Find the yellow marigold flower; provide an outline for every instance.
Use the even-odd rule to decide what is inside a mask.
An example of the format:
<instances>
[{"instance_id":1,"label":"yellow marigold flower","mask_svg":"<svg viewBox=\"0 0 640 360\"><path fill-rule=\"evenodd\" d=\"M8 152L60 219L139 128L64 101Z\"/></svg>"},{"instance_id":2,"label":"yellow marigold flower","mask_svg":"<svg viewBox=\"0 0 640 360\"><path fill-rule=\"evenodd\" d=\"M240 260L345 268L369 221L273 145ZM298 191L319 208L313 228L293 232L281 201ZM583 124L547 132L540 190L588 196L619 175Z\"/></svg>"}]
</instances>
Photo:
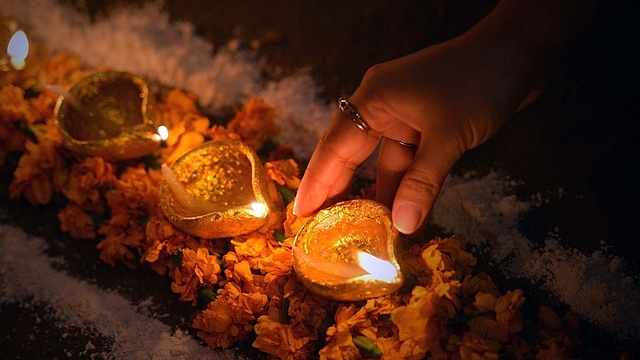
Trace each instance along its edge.
<instances>
[{"instance_id":1,"label":"yellow marigold flower","mask_svg":"<svg viewBox=\"0 0 640 360\"><path fill-rule=\"evenodd\" d=\"M67 232L74 238L83 239L95 239L96 235L95 225L91 216L84 211L81 207L73 203L69 203L65 208L61 209L58 213L58 217L62 231Z\"/></svg>"},{"instance_id":2,"label":"yellow marigold flower","mask_svg":"<svg viewBox=\"0 0 640 360\"><path fill-rule=\"evenodd\" d=\"M501 324L496 321L495 318L487 316L479 316L468 320L467 325L469 332L488 340L489 341L505 343L509 342L509 331L505 324ZM497 351L499 347L492 347Z\"/></svg>"},{"instance_id":3,"label":"yellow marigold flower","mask_svg":"<svg viewBox=\"0 0 640 360\"><path fill-rule=\"evenodd\" d=\"M477 336L470 333L464 333L462 338L459 344L459 355L461 360L498 360L499 358L496 352L492 351L483 338Z\"/></svg>"},{"instance_id":4,"label":"yellow marigold flower","mask_svg":"<svg viewBox=\"0 0 640 360\"><path fill-rule=\"evenodd\" d=\"M280 185L285 185L294 191L298 189L300 182L299 176L300 172L297 163L292 159L285 160L276 160L265 163L264 167L268 177Z\"/></svg>"},{"instance_id":5,"label":"yellow marigold flower","mask_svg":"<svg viewBox=\"0 0 640 360\"><path fill-rule=\"evenodd\" d=\"M438 312L438 306L439 298L437 294L423 287L417 286L413 289L410 301L407 305L395 308L391 313L391 318L398 328L398 339L403 342L402 351L409 354L411 359L420 359L425 356L430 349L436 347L439 337L443 335L438 328L435 318Z\"/></svg>"},{"instance_id":6,"label":"yellow marigold flower","mask_svg":"<svg viewBox=\"0 0 640 360\"><path fill-rule=\"evenodd\" d=\"M299 231L302 227L311 217L301 217L293 214L293 207L295 202L291 202L287 205L286 212L286 219L284 222L284 231L285 236L290 237L294 237Z\"/></svg>"},{"instance_id":7,"label":"yellow marigold flower","mask_svg":"<svg viewBox=\"0 0 640 360\"><path fill-rule=\"evenodd\" d=\"M218 282L218 277L221 271L217 256L210 255L208 250L204 248L199 248L197 252L187 248L182 251L183 257L182 256L181 266L175 268L173 274L174 281L171 285L171 291L181 294L179 299L186 302L191 301L193 306L197 304L197 299L198 289L202 287L211 288Z\"/></svg>"},{"instance_id":8,"label":"yellow marigold flower","mask_svg":"<svg viewBox=\"0 0 640 360\"><path fill-rule=\"evenodd\" d=\"M235 117L227 124L227 129L239 135L243 142L255 150L261 149L266 141L268 139L277 135L280 129L274 121L275 113L275 108L260 99L253 98L248 100L244 107L244 109L236 113Z\"/></svg>"},{"instance_id":9,"label":"yellow marigold flower","mask_svg":"<svg viewBox=\"0 0 640 360\"><path fill-rule=\"evenodd\" d=\"M307 336L300 336L294 328L290 325L280 323L279 320L275 320L267 315L263 315L258 318L254 330L257 336L252 345L256 348L279 359L294 360L303 360L307 359L309 354L306 348L312 339Z\"/></svg>"}]
</instances>

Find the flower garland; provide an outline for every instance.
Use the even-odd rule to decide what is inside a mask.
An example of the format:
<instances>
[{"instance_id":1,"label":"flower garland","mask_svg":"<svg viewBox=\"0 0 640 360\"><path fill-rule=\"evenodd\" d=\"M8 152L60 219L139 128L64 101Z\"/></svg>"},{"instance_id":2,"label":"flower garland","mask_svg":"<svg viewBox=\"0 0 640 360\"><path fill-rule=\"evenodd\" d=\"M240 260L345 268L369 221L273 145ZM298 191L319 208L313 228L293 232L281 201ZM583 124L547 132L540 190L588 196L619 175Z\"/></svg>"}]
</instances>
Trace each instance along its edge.
<instances>
[{"instance_id":1,"label":"flower garland","mask_svg":"<svg viewBox=\"0 0 640 360\"><path fill-rule=\"evenodd\" d=\"M11 199L23 198L34 205L59 204L58 217L61 229L76 239L94 240L101 260L110 265L121 263L133 269L143 265L172 279L171 288L179 300L203 309L191 322L199 337L211 347L227 348L254 335L253 347L278 359L305 359L318 356L322 359L423 359L572 358L579 344L578 319L571 314L561 320L550 307L540 306L537 323L525 321L520 309L525 300L523 291L518 289L501 293L488 275L475 272L476 259L466 250L462 237L437 238L408 246L403 252L402 265L407 284L397 293L356 303L333 302L313 294L298 281L292 270L291 246L295 235L307 219L296 217L291 210L301 175L292 147L272 141L279 130L273 119L276 109L259 99L249 99L226 125L214 125L198 108L197 95L174 88L159 96L153 109L156 122L169 128L169 137L154 155L133 161L112 163L98 157L71 157L63 151L61 136L55 124L53 110L58 96L49 85L65 88L91 73L105 69L88 69L75 57L67 53L48 54L43 46L36 46L35 61L22 71L10 73L0 78L0 167L14 171L8 194ZM165 217L159 204L162 175L158 165L168 163L206 140L239 139L254 149L263 157L272 200L282 205L283 211L272 213L267 224L254 232L229 239L206 239L193 237L175 228ZM369 197L370 189L358 196Z\"/></svg>"}]
</instances>

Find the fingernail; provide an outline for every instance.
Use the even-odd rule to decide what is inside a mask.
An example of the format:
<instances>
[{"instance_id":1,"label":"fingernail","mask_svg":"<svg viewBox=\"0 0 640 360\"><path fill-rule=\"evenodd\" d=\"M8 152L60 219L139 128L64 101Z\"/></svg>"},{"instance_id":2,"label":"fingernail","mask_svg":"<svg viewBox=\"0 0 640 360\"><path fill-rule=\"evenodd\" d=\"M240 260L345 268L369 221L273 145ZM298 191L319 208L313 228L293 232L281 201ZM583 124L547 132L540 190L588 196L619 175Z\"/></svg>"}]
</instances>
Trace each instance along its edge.
<instances>
[{"instance_id":1,"label":"fingernail","mask_svg":"<svg viewBox=\"0 0 640 360\"><path fill-rule=\"evenodd\" d=\"M416 231L422 218L422 213L420 209L414 206L410 205L400 205L395 213L394 219L394 225L398 231L404 234L410 234Z\"/></svg>"}]
</instances>

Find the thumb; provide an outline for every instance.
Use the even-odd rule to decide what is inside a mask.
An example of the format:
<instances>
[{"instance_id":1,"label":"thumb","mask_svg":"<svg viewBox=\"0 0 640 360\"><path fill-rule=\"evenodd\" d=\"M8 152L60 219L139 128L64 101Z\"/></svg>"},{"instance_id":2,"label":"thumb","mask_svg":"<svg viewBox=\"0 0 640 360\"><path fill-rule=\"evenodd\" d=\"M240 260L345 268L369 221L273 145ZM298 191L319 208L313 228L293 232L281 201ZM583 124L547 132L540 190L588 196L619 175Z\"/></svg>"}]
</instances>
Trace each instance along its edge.
<instances>
[{"instance_id":1,"label":"thumb","mask_svg":"<svg viewBox=\"0 0 640 360\"><path fill-rule=\"evenodd\" d=\"M394 225L398 231L404 234L411 234L420 229L430 213L440 192L444 180L464 151L460 149L450 148L446 151L441 147L437 149L431 149L427 146L422 146L423 150L419 147L411 167L405 173L399 185L394 200L392 212L392 218Z\"/></svg>"}]
</instances>

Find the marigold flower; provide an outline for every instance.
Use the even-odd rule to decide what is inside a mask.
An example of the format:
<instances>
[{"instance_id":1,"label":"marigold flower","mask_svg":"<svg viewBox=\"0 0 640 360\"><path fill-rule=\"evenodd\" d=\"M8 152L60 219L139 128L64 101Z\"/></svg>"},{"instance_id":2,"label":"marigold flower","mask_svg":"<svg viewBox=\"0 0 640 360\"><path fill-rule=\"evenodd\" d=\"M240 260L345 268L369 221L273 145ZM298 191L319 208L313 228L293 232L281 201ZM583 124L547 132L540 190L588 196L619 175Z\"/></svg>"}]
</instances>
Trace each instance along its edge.
<instances>
[{"instance_id":1,"label":"marigold flower","mask_svg":"<svg viewBox=\"0 0 640 360\"><path fill-rule=\"evenodd\" d=\"M192 305L197 305L197 296L199 287L212 288L218 281L218 277L221 270L218 258L209 254L208 250L204 248L200 248L196 251L187 248L182 251L182 258L181 265L175 268L173 274L174 281L171 285L171 290L176 293L180 293L180 300L186 302L192 301Z\"/></svg>"},{"instance_id":2,"label":"marigold flower","mask_svg":"<svg viewBox=\"0 0 640 360\"><path fill-rule=\"evenodd\" d=\"M84 239L95 239L96 235L95 225L92 217L88 214L79 206L73 203L69 203L65 208L61 209L58 213L58 219L60 222L61 231L68 232L73 238Z\"/></svg>"},{"instance_id":3,"label":"marigold flower","mask_svg":"<svg viewBox=\"0 0 640 360\"><path fill-rule=\"evenodd\" d=\"M293 214L293 210L294 202L292 202L287 205L286 210L286 219L284 223L285 236L289 237L293 237L299 232L302 227L311 217L301 217Z\"/></svg>"},{"instance_id":4,"label":"marigold flower","mask_svg":"<svg viewBox=\"0 0 640 360\"><path fill-rule=\"evenodd\" d=\"M193 244L197 249L197 242L195 238L181 231L173 226L166 218L158 216L153 216L147 223L145 230L145 243L147 244L146 251L142 257L145 262L152 263L162 259L166 259L171 256L180 253L185 247L189 247L188 244Z\"/></svg>"},{"instance_id":5,"label":"marigold flower","mask_svg":"<svg viewBox=\"0 0 640 360\"><path fill-rule=\"evenodd\" d=\"M256 348L279 359L296 360L303 360L308 358L308 345L311 341L311 338L307 336L300 336L294 328L290 325L280 323L278 319L274 319L266 315L258 317L254 330L257 336L252 345Z\"/></svg>"},{"instance_id":6,"label":"marigold flower","mask_svg":"<svg viewBox=\"0 0 640 360\"><path fill-rule=\"evenodd\" d=\"M102 190L115 186L117 180L114 166L100 157L85 157L79 162L72 165L70 171L64 173L65 177L59 176L56 179L56 185L65 196L71 201L84 208L93 209L97 207L101 208Z\"/></svg>"},{"instance_id":7,"label":"marigold flower","mask_svg":"<svg viewBox=\"0 0 640 360\"><path fill-rule=\"evenodd\" d=\"M224 288L218 291L218 295L215 300L209 303L207 309L197 315L192 324L193 327L200 330L196 334L205 341L209 346L226 348L230 346L235 342L245 340L247 336L253 329L253 324L257 316L262 315L267 303L267 299L264 294L248 293L242 293L238 285L229 281Z\"/></svg>"},{"instance_id":8,"label":"marigold flower","mask_svg":"<svg viewBox=\"0 0 640 360\"><path fill-rule=\"evenodd\" d=\"M288 159L286 160L277 160L268 162L264 164L265 171L268 177L280 185L285 185L294 191L298 189L300 182L299 176L300 172L297 163L292 159Z\"/></svg>"},{"instance_id":9,"label":"marigold flower","mask_svg":"<svg viewBox=\"0 0 640 360\"><path fill-rule=\"evenodd\" d=\"M239 135L243 142L257 151L262 148L266 140L277 135L280 130L274 120L275 114L275 108L260 99L251 98L246 103L243 109L236 113L235 117L227 124L227 129Z\"/></svg>"},{"instance_id":10,"label":"marigold flower","mask_svg":"<svg viewBox=\"0 0 640 360\"><path fill-rule=\"evenodd\" d=\"M496 352L490 349L483 338L477 336L470 333L464 333L462 338L459 344L459 355L462 360L498 360L499 358Z\"/></svg>"},{"instance_id":11,"label":"marigold flower","mask_svg":"<svg viewBox=\"0 0 640 360\"><path fill-rule=\"evenodd\" d=\"M14 199L23 196L31 203L35 205L43 205L48 204L52 197L54 188L53 183L53 175L56 170L62 167L63 161L62 157L57 151L62 143L61 137L52 120L48 120L46 124L33 125L34 133L38 139L38 143L28 142L26 144L25 152L20 159L18 165L13 174L13 180L9 189L9 198Z\"/></svg>"},{"instance_id":12,"label":"marigold flower","mask_svg":"<svg viewBox=\"0 0 640 360\"><path fill-rule=\"evenodd\" d=\"M517 289L513 291L510 290L502 296L497 299L495 304L496 320L500 323L507 324L510 331L513 332L519 332L523 326L523 317L520 311L520 309L525 300L522 289Z\"/></svg>"},{"instance_id":13,"label":"marigold flower","mask_svg":"<svg viewBox=\"0 0 640 360\"><path fill-rule=\"evenodd\" d=\"M214 125L208 129L207 134L211 139L212 141L225 140L241 140L239 135L233 132L229 131L226 127L218 125Z\"/></svg>"}]
</instances>

